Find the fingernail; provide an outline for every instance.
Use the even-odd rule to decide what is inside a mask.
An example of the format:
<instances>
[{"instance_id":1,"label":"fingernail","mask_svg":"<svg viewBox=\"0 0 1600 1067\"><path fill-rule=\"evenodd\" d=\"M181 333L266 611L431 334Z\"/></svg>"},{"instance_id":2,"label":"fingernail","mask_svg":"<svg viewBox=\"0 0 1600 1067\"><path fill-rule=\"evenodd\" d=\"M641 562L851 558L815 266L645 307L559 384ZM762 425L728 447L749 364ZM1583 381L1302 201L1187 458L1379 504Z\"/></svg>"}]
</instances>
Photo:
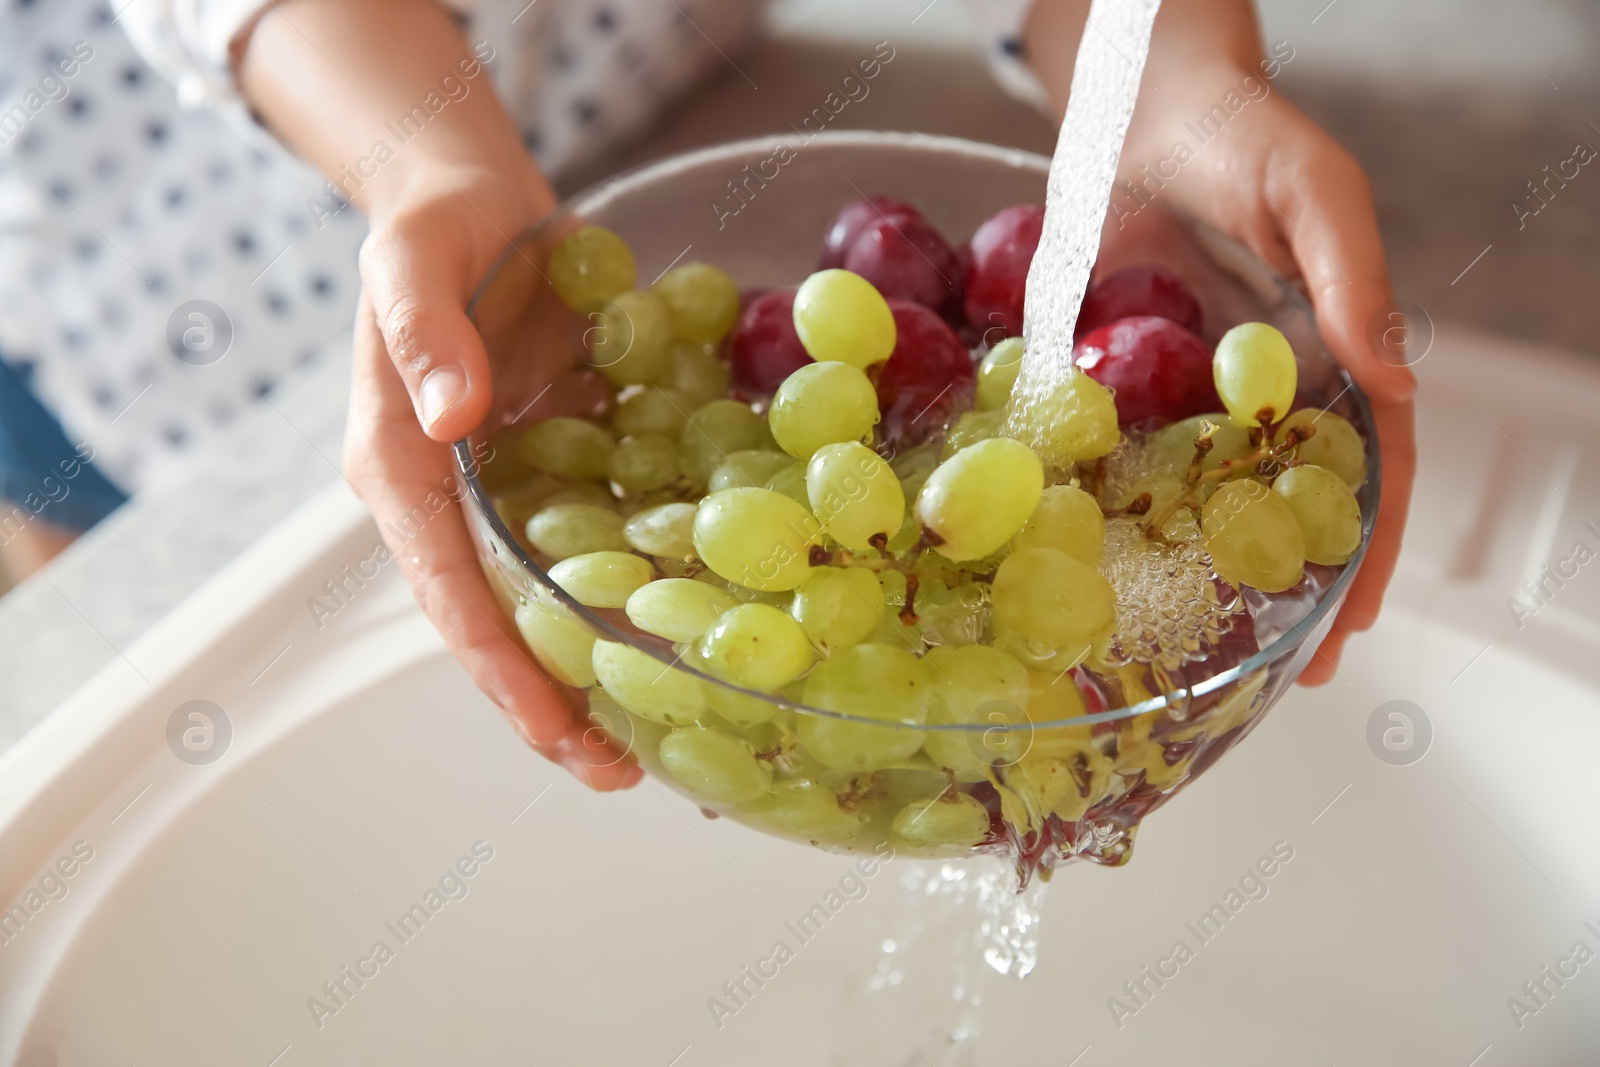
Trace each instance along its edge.
<instances>
[{"instance_id":1,"label":"fingernail","mask_svg":"<svg viewBox=\"0 0 1600 1067\"><path fill-rule=\"evenodd\" d=\"M436 368L425 376L419 389L420 413L424 429L431 431L435 423L460 401L465 391L465 378L457 368L445 366Z\"/></svg>"}]
</instances>

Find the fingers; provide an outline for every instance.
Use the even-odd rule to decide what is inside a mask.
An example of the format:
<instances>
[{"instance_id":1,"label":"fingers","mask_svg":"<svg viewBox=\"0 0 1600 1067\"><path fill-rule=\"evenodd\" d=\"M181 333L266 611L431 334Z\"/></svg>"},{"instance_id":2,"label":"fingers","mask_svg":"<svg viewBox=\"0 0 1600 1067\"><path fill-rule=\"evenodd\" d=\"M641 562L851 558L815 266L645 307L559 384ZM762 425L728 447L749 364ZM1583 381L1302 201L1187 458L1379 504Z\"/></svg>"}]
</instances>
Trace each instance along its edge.
<instances>
[{"instance_id":1,"label":"fingers","mask_svg":"<svg viewBox=\"0 0 1600 1067\"><path fill-rule=\"evenodd\" d=\"M364 287L385 349L404 387L417 423L434 442L450 442L463 437L480 423L488 411L492 386L487 355L480 337L464 310L470 288L476 281L443 242L430 240L430 227L449 225L444 220L424 218L401 218L374 232L362 246L360 261Z\"/></svg>"},{"instance_id":2,"label":"fingers","mask_svg":"<svg viewBox=\"0 0 1600 1067\"><path fill-rule=\"evenodd\" d=\"M575 715L525 651L510 620L503 614L484 576L458 503L461 486L448 450L424 437L411 415L409 397L390 365L372 309L364 299L358 311L346 468L354 486L372 512L420 606L478 687L500 707L527 741L596 789L614 789L636 781L625 754L598 754L590 724Z\"/></svg>"},{"instance_id":3,"label":"fingers","mask_svg":"<svg viewBox=\"0 0 1600 1067\"><path fill-rule=\"evenodd\" d=\"M1334 676L1344 644L1351 634L1372 628L1379 615L1385 593L1397 565L1407 519L1415 468L1414 414L1410 402L1373 405L1382 465L1382 483L1377 520L1366 555L1329 636L1299 680L1304 685L1321 685Z\"/></svg>"},{"instance_id":4,"label":"fingers","mask_svg":"<svg viewBox=\"0 0 1600 1067\"><path fill-rule=\"evenodd\" d=\"M1376 620L1381 606L1383 594L1391 579L1398 561L1409 510L1416 459L1413 410L1409 403L1374 405L1383 480L1375 529L1365 558L1340 616L1340 625L1359 632L1370 628Z\"/></svg>"},{"instance_id":5,"label":"fingers","mask_svg":"<svg viewBox=\"0 0 1600 1067\"><path fill-rule=\"evenodd\" d=\"M643 779L642 769L612 742L602 736L598 727L577 721L566 737L553 745L533 744L533 748L548 759L561 766L581 782L597 791L613 791L631 787Z\"/></svg>"},{"instance_id":6,"label":"fingers","mask_svg":"<svg viewBox=\"0 0 1600 1067\"><path fill-rule=\"evenodd\" d=\"M1304 128L1275 151L1264 194L1283 217L1285 238L1308 285L1321 331L1340 363L1374 402L1395 403L1409 400L1416 390L1415 378L1409 368L1395 363L1387 348L1374 344L1370 336L1374 316L1382 317L1394 301L1367 177L1353 158L1301 115L1297 117Z\"/></svg>"}]
</instances>

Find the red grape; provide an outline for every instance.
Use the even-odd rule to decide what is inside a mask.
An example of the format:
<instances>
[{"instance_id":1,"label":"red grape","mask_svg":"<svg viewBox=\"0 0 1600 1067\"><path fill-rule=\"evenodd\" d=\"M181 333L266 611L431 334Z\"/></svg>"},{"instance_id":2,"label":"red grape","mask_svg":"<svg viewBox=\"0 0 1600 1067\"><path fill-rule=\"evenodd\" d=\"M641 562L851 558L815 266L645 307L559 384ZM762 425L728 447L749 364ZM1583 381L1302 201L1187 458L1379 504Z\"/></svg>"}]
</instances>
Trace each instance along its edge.
<instances>
[{"instance_id":1,"label":"red grape","mask_svg":"<svg viewBox=\"0 0 1600 1067\"><path fill-rule=\"evenodd\" d=\"M887 217L900 221L907 218L921 220L921 214L913 205L899 198L891 196L873 196L845 204L827 231L818 262L818 270L843 267L848 252L858 236L866 227Z\"/></svg>"},{"instance_id":2,"label":"red grape","mask_svg":"<svg viewBox=\"0 0 1600 1067\"><path fill-rule=\"evenodd\" d=\"M1115 321L1137 316L1158 316L1177 323L1196 335L1202 334L1202 313L1199 301L1176 275L1161 267L1150 265L1138 265L1115 272L1092 289L1083 301L1075 329L1075 339L1080 339L1092 331Z\"/></svg>"},{"instance_id":3,"label":"red grape","mask_svg":"<svg viewBox=\"0 0 1600 1067\"><path fill-rule=\"evenodd\" d=\"M888 300L897 329L896 345L888 361L876 370L875 379L883 421L879 428L884 439L897 448L915 444L945 426L955 409L968 404L975 377L973 358L948 324L930 309L910 301L892 298Z\"/></svg>"},{"instance_id":4,"label":"red grape","mask_svg":"<svg viewBox=\"0 0 1600 1067\"><path fill-rule=\"evenodd\" d=\"M1021 336L1027 272L1040 238L1044 209L1037 204L1022 204L1003 209L980 226L969 241L963 256L966 266L964 282L966 320L992 344L1006 336Z\"/></svg>"},{"instance_id":5,"label":"red grape","mask_svg":"<svg viewBox=\"0 0 1600 1067\"><path fill-rule=\"evenodd\" d=\"M1203 342L1186 328L1159 316L1148 315L1126 318L1089 332L1074 348L1074 362L1097 381L1114 390L1120 426L1151 430L1170 422L1221 409L1212 373L1212 355Z\"/></svg>"},{"instance_id":6,"label":"red grape","mask_svg":"<svg viewBox=\"0 0 1600 1067\"><path fill-rule=\"evenodd\" d=\"M812 361L797 335L793 320L794 289L769 291L748 302L732 336L729 348L732 380L736 391L749 398L768 396L776 391L789 374Z\"/></svg>"},{"instance_id":7,"label":"red grape","mask_svg":"<svg viewBox=\"0 0 1600 1067\"><path fill-rule=\"evenodd\" d=\"M952 308L959 297L959 273L955 253L932 225L920 218L879 218L861 229L848 249L843 266L867 279L887 298L899 298L914 301L941 313Z\"/></svg>"}]
</instances>

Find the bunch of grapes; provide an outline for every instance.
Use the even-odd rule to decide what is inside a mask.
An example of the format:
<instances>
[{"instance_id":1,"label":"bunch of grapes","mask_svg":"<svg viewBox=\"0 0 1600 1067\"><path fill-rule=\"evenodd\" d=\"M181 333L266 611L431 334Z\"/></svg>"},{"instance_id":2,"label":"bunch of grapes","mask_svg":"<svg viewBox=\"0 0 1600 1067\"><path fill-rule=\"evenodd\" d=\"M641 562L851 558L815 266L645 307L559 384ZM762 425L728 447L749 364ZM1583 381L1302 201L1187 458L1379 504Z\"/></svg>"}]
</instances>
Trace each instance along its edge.
<instances>
[{"instance_id":1,"label":"bunch of grapes","mask_svg":"<svg viewBox=\"0 0 1600 1067\"><path fill-rule=\"evenodd\" d=\"M1093 851L1107 811L1176 789L1207 742L1246 721L1263 678L1221 697L1204 717L1135 718L1096 726L1055 724L1148 698L1196 663L1224 670L1255 650L1226 647L1243 586L1273 594L1298 586L1306 565L1342 566L1360 545L1365 442L1338 414L1295 406L1297 367L1287 340L1268 324L1245 323L1204 344L1200 303L1169 271L1139 266L1109 276L1087 296L1053 443L1073 464L1048 472L1033 449L1005 435L1005 411L1025 353L1020 333L1024 283L1043 213L1031 204L1001 211L957 251L907 202L877 196L847 206L827 233L818 270L795 288L743 296L733 278L707 263L683 263L641 291L627 243L597 226L577 229L553 252L549 278L565 304L590 316L586 360L607 387L593 417L559 416L504 431L484 480L556 587L634 639L613 641L549 591L512 596L518 629L551 677L589 692L590 707L645 762L707 807L818 845L859 849L885 839L927 854L962 854L978 846Z\"/></svg>"}]
</instances>

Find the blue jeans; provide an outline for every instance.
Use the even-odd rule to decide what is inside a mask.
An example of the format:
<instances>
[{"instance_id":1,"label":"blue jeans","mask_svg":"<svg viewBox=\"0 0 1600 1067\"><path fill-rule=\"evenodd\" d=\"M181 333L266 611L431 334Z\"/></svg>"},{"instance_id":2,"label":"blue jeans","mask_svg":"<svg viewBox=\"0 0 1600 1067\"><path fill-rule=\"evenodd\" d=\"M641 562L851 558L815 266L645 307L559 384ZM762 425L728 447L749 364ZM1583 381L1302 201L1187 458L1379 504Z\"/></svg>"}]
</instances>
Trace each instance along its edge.
<instances>
[{"instance_id":1,"label":"blue jeans","mask_svg":"<svg viewBox=\"0 0 1600 1067\"><path fill-rule=\"evenodd\" d=\"M28 386L25 375L0 359L0 500L0 541L8 540L24 525L36 519L55 526L81 532L94 525L128 498L92 464L92 448L71 444L60 423L40 403Z\"/></svg>"}]
</instances>

